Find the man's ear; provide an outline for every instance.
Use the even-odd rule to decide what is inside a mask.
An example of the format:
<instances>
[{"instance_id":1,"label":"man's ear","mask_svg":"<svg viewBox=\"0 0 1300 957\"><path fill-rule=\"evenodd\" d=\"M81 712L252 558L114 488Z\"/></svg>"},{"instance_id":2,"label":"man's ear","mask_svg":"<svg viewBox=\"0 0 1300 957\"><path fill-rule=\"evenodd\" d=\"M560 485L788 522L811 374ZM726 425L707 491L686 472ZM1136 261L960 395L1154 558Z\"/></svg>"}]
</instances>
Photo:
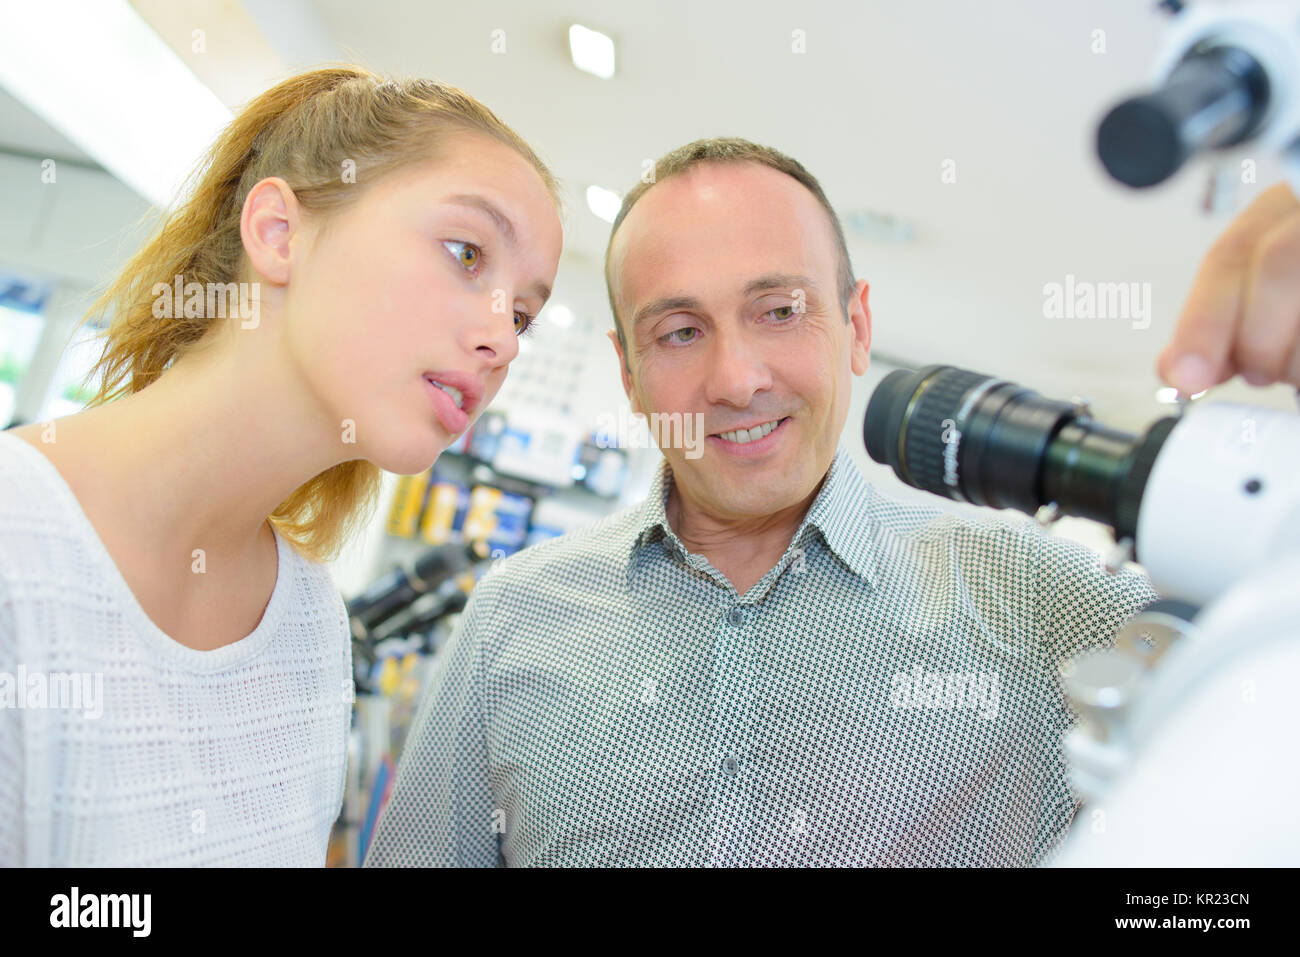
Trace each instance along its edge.
<instances>
[{"instance_id":1,"label":"man's ear","mask_svg":"<svg viewBox=\"0 0 1300 957\"><path fill-rule=\"evenodd\" d=\"M849 302L849 322L852 333L850 342L851 366L853 373L857 376L861 376L866 372L869 365L869 354L872 332L872 319L868 301L869 291L869 283L865 280L860 280L856 283L854 293Z\"/></svg>"},{"instance_id":2,"label":"man's ear","mask_svg":"<svg viewBox=\"0 0 1300 957\"><path fill-rule=\"evenodd\" d=\"M633 388L627 359L616 330L608 330L607 335L616 352L621 377L626 396L629 400L633 412L639 413L638 401Z\"/></svg>"}]
</instances>

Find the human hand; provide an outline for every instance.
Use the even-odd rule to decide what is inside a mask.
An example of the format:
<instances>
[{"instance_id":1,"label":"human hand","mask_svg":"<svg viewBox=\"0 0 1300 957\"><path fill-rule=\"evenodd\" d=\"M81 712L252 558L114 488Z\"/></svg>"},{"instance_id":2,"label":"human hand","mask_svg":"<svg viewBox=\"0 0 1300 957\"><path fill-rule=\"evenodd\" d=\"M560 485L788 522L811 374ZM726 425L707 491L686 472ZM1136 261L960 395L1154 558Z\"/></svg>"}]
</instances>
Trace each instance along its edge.
<instances>
[{"instance_id":1,"label":"human hand","mask_svg":"<svg viewBox=\"0 0 1300 957\"><path fill-rule=\"evenodd\" d=\"M1266 385L1281 381L1300 387L1300 201L1284 182L1264 192L1228 226L1203 260L1171 340L1157 360L1157 370L1163 380L1185 394L1197 393L1240 374L1252 385Z\"/></svg>"}]
</instances>

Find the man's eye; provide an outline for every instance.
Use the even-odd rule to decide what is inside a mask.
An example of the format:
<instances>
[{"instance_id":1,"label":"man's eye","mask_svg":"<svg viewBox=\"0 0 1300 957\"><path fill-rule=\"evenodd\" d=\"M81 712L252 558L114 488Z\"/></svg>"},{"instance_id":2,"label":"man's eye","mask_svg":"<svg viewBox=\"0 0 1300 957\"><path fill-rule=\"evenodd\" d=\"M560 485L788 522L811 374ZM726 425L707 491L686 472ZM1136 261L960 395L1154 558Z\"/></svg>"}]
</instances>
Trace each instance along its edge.
<instances>
[{"instance_id":1,"label":"man's eye","mask_svg":"<svg viewBox=\"0 0 1300 957\"><path fill-rule=\"evenodd\" d=\"M479 264L482 258L482 250L474 244L460 241L443 241L444 247L456 257L459 263L469 271L473 271Z\"/></svg>"},{"instance_id":2,"label":"man's eye","mask_svg":"<svg viewBox=\"0 0 1300 957\"><path fill-rule=\"evenodd\" d=\"M684 344L694 340L699 336L695 335L700 331L695 327L682 327L666 334L660 338L667 342Z\"/></svg>"},{"instance_id":3,"label":"man's eye","mask_svg":"<svg viewBox=\"0 0 1300 957\"><path fill-rule=\"evenodd\" d=\"M795 311L793 306L782 306L769 311L767 314L781 320L787 319L794 315Z\"/></svg>"}]
</instances>

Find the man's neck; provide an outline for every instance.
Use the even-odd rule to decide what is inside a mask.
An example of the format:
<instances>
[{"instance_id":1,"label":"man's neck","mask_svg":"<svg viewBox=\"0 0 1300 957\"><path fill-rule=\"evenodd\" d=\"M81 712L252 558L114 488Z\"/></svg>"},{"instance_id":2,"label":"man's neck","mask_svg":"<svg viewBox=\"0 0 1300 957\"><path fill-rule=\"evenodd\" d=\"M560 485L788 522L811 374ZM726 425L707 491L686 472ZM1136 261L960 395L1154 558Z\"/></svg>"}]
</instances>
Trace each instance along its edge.
<instances>
[{"instance_id":1,"label":"man's neck","mask_svg":"<svg viewBox=\"0 0 1300 957\"><path fill-rule=\"evenodd\" d=\"M771 569L785 552L824 483L824 477L807 497L795 504L766 515L737 517L720 516L691 501L689 495L683 494L674 481L666 503L666 513L669 524L689 552L701 554L731 582L738 594L743 595Z\"/></svg>"}]
</instances>

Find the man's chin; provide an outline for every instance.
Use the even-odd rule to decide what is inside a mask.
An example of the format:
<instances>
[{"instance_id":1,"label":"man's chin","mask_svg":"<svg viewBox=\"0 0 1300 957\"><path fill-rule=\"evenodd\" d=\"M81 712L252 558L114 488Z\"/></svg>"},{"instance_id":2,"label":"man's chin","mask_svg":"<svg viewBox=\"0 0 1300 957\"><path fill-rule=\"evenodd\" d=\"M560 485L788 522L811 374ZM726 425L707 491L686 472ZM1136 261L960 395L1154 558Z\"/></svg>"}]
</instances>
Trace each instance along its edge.
<instances>
[{"instance_id":1,"label":"man's chin","mask_svg":"<svg viewBox=\"0 0 1300 957\"><path fill-rule=\"evenodd\" d=\"M803 503L816 487L816 480L809 482L795 463L783 460L756 467L757 463L738 468L715 465L709 462L708 455L694 462L673 463L675 481L686 488L688 496L717 514L741 518L760 518Z\"/></svg>"}]
</instances>

